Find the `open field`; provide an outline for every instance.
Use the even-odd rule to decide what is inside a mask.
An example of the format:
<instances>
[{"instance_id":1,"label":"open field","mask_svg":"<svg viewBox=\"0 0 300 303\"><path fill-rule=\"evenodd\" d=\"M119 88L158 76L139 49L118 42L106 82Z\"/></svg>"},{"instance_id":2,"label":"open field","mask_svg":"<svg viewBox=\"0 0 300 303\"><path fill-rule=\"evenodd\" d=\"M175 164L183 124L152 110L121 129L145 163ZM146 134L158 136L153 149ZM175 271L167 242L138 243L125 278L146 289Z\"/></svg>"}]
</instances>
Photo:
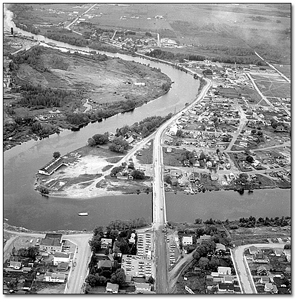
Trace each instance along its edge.
<instances>
[{"instance_id":1,"label":"open field","mask_svg":"<svg viewBox=\"0 0 300 303\"><path fill-rule=\"evenodd\" d=\"M51 72L40 72L25 63L20 65L17 76L25 82L34 85L40 85L43 87L53 87L65 90L83 90L86 97L93 100L93 107L97 104L106 104L114 102L125 102L129 99L146 99L152 91L162 92L162 84L168 81L167 77L156 70L147 67L133 62L127 62L120 59L106 58L90 58L77 55L65 54L61 52L46 48L42 48L42 53L39 59L42 65ZM138 87L135 83L143 81L146 85Z\"/></svg>"},{"instance_id":2,"label":"open field","mask_svg":"<svg viewBox=\"0 0 300 303\"><path fill-rule=\"evenodd\" d=\"M290 65L286 65L274 64L275 67L287 77L290 79L291 79L291 67Z\"/></svg>"}]
</instances>

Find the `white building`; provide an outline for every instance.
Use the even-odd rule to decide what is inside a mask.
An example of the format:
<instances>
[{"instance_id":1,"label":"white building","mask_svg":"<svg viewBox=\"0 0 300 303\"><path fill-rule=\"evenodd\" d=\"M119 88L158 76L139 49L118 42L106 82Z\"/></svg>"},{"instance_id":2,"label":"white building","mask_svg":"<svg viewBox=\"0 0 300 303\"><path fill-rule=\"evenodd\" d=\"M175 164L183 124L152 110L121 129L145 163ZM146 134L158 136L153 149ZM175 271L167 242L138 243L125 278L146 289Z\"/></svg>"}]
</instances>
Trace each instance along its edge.
<instances>
[{"instance_id":1,"label":"white building","mask_svg":"<svg viewBox=\"0 0 300 303\"><path fill-rule=\"evenodd\" d=\"M191 245L193 244L193 240L192 236L184 236L182 239L182 245L184 246Z\"/></svg>"}]
</instances>

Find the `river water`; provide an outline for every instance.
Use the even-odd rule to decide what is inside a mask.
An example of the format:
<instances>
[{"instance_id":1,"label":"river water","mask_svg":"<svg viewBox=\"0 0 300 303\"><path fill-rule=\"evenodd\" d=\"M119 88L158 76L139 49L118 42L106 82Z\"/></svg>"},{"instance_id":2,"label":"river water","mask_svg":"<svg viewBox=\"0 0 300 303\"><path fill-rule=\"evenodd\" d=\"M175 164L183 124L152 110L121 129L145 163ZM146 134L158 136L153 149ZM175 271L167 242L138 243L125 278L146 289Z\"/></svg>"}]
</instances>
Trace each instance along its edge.
<instances>
[{"instance_id":1,"label":"river water","mask_svg":"<svg viewBox=\"0 0 300 303\"><path fill-rule=\"evenodd\" d=\"M182 109L185 103L193 101L196 97L199 84L192 76L167 65L141 58L118 54L108 54L127 60L131 60L159 68L174 81L171 89L167 94L140 107L131 112L114 116L100 123L90 124L78 132L73 132L66 130L57 135L53 135L49 138L38 141L32 140L5 152L3 161L4 165L4 180L3 184L4 198L4 217L8 219L9 224L35 230L50 230L69 229L80 230L85 229L90 230L99 225L106 225L112 220L121 219L125 220L143 217L150 222L152 218L151 194L114 196L86 199L45 198L33 190L36 171L51 159L54 150L64 154L80 147L86 143L88 138L96 133L112 131L127 124L132 124L151 115L164 115ZM234 192L214 192L190 196L179 194L166 194L167 212L167 218L171 221L193 221L198 217L205 219L212 217L218 219L233 219L242 216L264 214L269 217L273 216L290 215L290 190L277 190L257 191L251 196L246 195L240 196ZM9 19L5 18L4 26L9 27L13 26L16 30L31 37L35 35L16 29ZM59 42L53 41L60 47L87 50ZM89 212L89 217L78 217L78 212ZM40 41L45 41L44 37L36 36Z\"/></svg>"}]
</instances>

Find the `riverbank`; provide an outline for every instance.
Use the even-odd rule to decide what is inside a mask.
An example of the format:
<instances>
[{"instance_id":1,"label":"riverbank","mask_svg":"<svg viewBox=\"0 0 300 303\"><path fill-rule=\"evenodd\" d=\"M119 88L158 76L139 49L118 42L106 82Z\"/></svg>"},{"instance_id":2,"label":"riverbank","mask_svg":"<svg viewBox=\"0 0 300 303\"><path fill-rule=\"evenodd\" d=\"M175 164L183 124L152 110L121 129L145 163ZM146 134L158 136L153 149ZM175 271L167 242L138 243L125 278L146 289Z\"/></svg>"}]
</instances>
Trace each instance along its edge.
<instances>
[{"instance_id":1,"label":"riverbank","mask_svg":"<svg viewBox=\"0 0 300 303\"><path fill-rule=\"evenodd\" d=\"M56 49L48 47L36 47L26 52L26 56L33 57L35 63L28 64L22 52L12 59L13 69L8 72L12 80L12 87L5 90L5 96L9 94L5 104L4 139L4 150L7 150L19 144L33 139L37 140L45 138L64 129L76 131L90 123L99 122L105 119L121 113L125 113L143 105L168 93L171 87L171 79L156 68L152 68L136 62L130 62L117 58L111 58L105 55L96 54L91 50L83 54L78 52L66 54ZM51 109L48 101L38 97L37 94L48 95L50 90L51 95L56 94L50 101ZM66 94L63 98L55 92L54 88ZM20 90L20 86L26 85L27 91ZM24 100L24 94L30 95L28 100ZM36 91L39 84L41 89ZM38 98L36 102L30 100ZM40 125L33 125L36 121Z\"/></svg>"}]
</instances>

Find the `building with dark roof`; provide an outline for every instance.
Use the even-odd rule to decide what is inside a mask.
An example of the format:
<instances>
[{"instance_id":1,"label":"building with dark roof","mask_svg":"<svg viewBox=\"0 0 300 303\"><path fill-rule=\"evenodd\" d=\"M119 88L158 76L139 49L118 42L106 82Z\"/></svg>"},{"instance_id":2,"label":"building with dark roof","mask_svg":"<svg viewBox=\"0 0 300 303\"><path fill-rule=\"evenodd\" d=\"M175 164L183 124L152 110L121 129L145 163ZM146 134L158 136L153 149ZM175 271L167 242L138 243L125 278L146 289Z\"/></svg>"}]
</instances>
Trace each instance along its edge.
<instances>
[{"instance_id":1,"label":"building with dark roof","mask_svg":"<svg viewBox=\"0 0 300 303\"><path fill-rule=\"evenodd\" d=\"M40 251L45 251L49 253L52 252L61 252L62 250L62 234L51 233L47 233L44 239L41 239L40 245L39 247Z\"/></svg>"}]
</instances>

